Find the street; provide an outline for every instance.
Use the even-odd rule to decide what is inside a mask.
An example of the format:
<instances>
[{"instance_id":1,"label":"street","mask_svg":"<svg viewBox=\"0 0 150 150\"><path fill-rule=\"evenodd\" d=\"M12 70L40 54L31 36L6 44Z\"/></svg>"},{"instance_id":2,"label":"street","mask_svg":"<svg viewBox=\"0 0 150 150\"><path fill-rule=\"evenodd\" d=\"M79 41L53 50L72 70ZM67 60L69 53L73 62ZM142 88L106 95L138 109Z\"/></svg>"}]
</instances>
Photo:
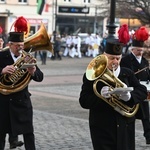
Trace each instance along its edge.
<instances>
[{"instance_id":1,"label":"street","mask_svg":"<svg viewBox=\"0 0 150 150\"><path fill-rule=\"evenodd\" d=\"M33 81L29 85L29 89L32 95L31 99L33 104L34 112L34 128L35 132L36 146L37 150L92 150L92 146L90 136L88 122L88 110L82 109L78 101L82 83L82 76L85 71L87 66L92 59L92 58L83 57L82 59L77 58L71 59L73 58L64 58L63 56L62 60L55 60L53 61L47 58L47 65L41 65L41 62L38 58L38 64L39 68L43 71L45 76L43 81L38 83ZM143 130L142 125L140 120L136 120L136 150L149 150L150 146L145 144L145 140L143 136ZM24 148L22 147L16 149L24 150ZM9 146L7 142L6 144L7 150ZM22 139L22 136L20 134L19 139Z\"/></svg>"}]
</instances>

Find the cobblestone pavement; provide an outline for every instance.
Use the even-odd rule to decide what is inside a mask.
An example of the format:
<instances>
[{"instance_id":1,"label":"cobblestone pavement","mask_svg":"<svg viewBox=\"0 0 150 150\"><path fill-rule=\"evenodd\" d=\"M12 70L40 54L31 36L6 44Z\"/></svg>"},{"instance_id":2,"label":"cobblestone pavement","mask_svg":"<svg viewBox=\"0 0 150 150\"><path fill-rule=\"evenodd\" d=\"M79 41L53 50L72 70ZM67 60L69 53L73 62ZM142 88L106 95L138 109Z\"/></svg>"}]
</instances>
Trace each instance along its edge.
<instances>
[{"instance_id":1,"label":"cobblestone pavement","mask_svg":"<svg viewBox=\"0 0 150 150\"><path fill-rule=\"evenodd\" d=\"M82 82L82 76L85 71L88 64L93 58L87 58L85 57L80 59L76 58L73 59L69 58L64 58L60 61L58 60L52 61L48 59L47 61L47 65L41 65L40 59L38 61L38 65L44 73L45 77L41 83L34 82L32 81L29 85L30 92L32 93L32 100L34 111L34 125L36 142L36 146L37 150L92 150L92 148L89 130L88 121L88 111L81 108L78 101L80 91ZM140 120L136 120L136 150L149 150L150 146L145 144L145 140L143 136L143 130L142 125ZM6 149L9 150L9 145L10 144L6 143ZM24 150L24 146L16 149ZM18 138L22 140L21 134Z\"/></svg>"}]
</instances>

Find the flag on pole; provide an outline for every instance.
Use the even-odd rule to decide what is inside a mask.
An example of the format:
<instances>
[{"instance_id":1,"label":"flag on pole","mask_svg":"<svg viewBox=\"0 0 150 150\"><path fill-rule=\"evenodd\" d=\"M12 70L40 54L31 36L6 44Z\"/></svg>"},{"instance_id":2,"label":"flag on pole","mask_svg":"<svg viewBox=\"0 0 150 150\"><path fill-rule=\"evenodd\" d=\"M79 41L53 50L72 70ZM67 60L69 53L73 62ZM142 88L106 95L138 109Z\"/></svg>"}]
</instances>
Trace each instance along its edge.
<instances>
[{"instance_id":1,"label":"flag on pole","mask_svg":"<svg viewBox=\"0 0 150 150\"><path fill-rule=\"evenodd\" d=\"M37 13L41 15L42 14L45 3L45 0L38 0L38 2Z\"/></svg>"},{"instance_id":2,"label":"flag on pole","mask_svg":"<svg viewBox=\"0 0 150 150\"><path fill-rule=\"evenodd\" d=\"M49 6L50 6L47 2L45 5L45 12L49 12Z\"/></svg>"}]
</instances>

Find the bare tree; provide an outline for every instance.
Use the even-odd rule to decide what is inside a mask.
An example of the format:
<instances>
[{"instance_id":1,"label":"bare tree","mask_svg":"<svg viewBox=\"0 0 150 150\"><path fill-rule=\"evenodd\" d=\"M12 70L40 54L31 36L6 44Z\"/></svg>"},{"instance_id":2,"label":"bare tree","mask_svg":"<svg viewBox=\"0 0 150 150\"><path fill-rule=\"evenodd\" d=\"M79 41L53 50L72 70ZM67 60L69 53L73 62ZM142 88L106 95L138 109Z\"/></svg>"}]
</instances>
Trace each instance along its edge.
<instances>
[{"instance_id":1,"label":"bare tree","mask_svg":"<svg viewBox=\"0 0 150 150\"><path fill-rule=\"evenodd\" d=\"M117 11L116 15L120 14L119 18L120 17L128 17L126 18L130 17L135 18L139 20L140 20L141 24L146 25L146 24L150 24L150 0L117 0L117 4L116 4L117 6L116 11L117 9L116 13Z\"/></svg>"},{"instance_id":2,"label":"bare tree","mask_svg":"<svg viewBox=\"0 0 150 150\"><path fill-rule=\"evenodd\" d=\"M150 0L116 0L116 17L121 18L126 18L124 17L128 18L131 17L129 18L139 19L141 23L141 24L146 25L146 24L150 24ZM107 5L111 3L113 1L111 0L106 0L108 1L104 1L108 4ZM108 11L109 13L109 9L108 7ZM98 0L100 1L102 0Z\"/></svg>"}]
</instances>

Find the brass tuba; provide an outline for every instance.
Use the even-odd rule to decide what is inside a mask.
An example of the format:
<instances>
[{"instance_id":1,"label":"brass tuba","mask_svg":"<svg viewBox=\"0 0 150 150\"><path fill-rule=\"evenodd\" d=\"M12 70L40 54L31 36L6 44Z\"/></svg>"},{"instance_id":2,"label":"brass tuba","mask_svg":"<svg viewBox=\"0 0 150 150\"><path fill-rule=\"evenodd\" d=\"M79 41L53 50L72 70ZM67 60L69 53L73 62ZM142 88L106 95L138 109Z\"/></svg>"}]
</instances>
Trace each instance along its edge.
<instances>
[{"instance_id":1,"label":"brass tuba","mask_svg":"<svg viewBox=\"0 0 150 150\"><path fill-rule=\"evenodd\" d=\"M41 24L41 26L39 30L33 35L25 39L24 46L24 50L20 50L21 56L21 58L20 58L13 64L16 69L14 73L12 74L4 74L0 76L0 93L7 95L20 91L26 87L29 84L31 76L25 68L22 67L25 65L36 65L36 60L31 54L31 52L41 51L43 50L47 50L53 53L53 49L52 44L48 35L45 27L44 24ZM7 47L2 50L6 50L9 48Z\"/></svg>"},{"instance_id":2,"label":"brass tuba","mask_svg":"<svg viewBox=\"0 0 150 150\"><path fill-rule=\"evenodd\" d=\"M47 33L47 31L43 23L42 23L39 30L36 33L29 37L25 39L24 44L24 50L27 52L34 52L40 50L40 51L45 50L47 50L51 52L52 54L53 52L53 47L51 41L50 43L50 38Z\"/></svg>"},{"instance_id":3,"label":"brass tuba","mask_svg":"<svg viewBox=\"0 0 150 150\"><path fill-rule=\"evenodd\" d=\"M102 82L106 85L109 86L110 90L112 90L115 88L122 88L124 87L124 83L122 81L115 77L113 73L108 69L107 68L108 59L107 58L105 55L101 54L93 59L89 64L86 70L86 76L88 80L93 81L94 81L93 86L93 90L96 95L97 96L101 99L103 100L112 107L118 112L122 115L127 117L131 117L135 115L138 110L139 106L139 104L137 104L132 107L130 107L122 102L123 101L120 101L118 96L112 93L110 98L104 98L97 90L97 84L98 82Z\"/></svg>"},{"instance_id":4,"label":"brass tuba","mask_svg":"<svg viewBox=\"0 0 150 150\"><path fill-rule=\"evenodd\" d=\"M25 38L24 43L24 51L28 52L32 53L30 52L35 52L39 50L41 51L44 50L50 51L53 55L53 47L51 41L50 43L50 38L47 33L46 29L43 23L41 23L41 25L39 29L36 33L31 36L30 36L27 38ZM10 47L6 46L8 47L3 48L2 51L6 50Z\"/></svg>"}]
</instances>

